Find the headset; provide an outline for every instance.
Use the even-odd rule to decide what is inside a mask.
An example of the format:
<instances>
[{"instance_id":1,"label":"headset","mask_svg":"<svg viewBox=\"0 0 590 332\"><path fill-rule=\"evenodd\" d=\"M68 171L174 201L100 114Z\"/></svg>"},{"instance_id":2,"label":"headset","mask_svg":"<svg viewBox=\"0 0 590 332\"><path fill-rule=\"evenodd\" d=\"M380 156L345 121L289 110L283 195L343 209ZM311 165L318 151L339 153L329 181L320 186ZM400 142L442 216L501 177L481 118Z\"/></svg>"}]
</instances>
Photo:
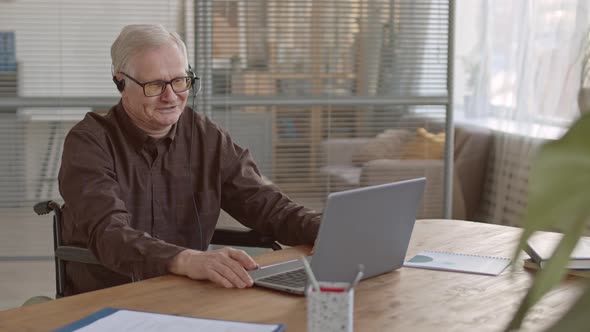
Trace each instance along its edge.
<instances>
[{"instance_id":1,"label":"headset","mask_svg":"<svg viewBox=\"0 0 590 332\"><path fill-rule=\"evenodd\" d=\"M188 76L191 80L191 88L193 91L193 110L194 108L194 97L200 92L201 88L201 83L200 78L196 75L192 69L191 65L189 63L188 68L186 72ZM123 79L118 80L115 75L112 75L112 80L116 86L119 92L123 92L123 91L125 87L125 80ZM198 91L195 91L195 82L198 81L199 83L199 87Z\"/></svg>"}]
</instances>

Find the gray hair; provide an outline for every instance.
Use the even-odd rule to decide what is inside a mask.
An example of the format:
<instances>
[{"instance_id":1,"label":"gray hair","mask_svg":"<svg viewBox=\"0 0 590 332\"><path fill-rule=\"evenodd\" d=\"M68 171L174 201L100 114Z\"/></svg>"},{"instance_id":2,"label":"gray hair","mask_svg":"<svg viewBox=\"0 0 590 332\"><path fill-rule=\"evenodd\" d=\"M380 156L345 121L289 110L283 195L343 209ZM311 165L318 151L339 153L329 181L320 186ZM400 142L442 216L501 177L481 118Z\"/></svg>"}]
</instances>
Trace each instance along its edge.
<instances>
[{"instance_id":1,"label":"gray hair","mask_svg":"<svg viewBox=\"0 0 590 332\"><path fill-rule=\"evenodd\" d=\"M129 62L134 55L144 50L154 49L171 42L178 46L183 53L187 62L185 66L188 69L188 62L187 49L185 44L176 32L171 32L159 24L137 24L133 25L128 25L123 28L117 38L113 43L111 47L112 71L113 75L121 71L129 71Z\"/></svg>"}]
</instances>

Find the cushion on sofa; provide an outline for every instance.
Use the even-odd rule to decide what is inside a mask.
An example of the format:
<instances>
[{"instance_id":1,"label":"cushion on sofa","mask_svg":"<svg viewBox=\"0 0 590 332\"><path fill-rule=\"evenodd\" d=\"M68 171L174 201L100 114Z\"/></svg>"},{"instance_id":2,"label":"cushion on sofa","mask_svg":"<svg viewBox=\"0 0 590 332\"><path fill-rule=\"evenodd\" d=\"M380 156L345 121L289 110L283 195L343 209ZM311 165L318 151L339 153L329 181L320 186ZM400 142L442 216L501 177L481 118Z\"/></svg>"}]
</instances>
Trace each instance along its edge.
<instances>
[{"instance_id":1,"label":"cushion on sofa","mask_svg":"<svg viewBox=\"0 0 590 332\"><path fill-rule=\"evenodd\" d=\"M352 164L355 166L361 166L365 163L374 160L386 159L390 160L405 159L418 160L439 159L443 159L445 146L445 136L444 132L438 133L432 133L423 128L418 128L415 133L409 131L404 129L389 129L379 134L374 138L369 140L356 151L352 154Z\"/></svg>"},{"instance_id":2,"label":"cushion on sofa","mask_svg":"<svg viewBox=\"0 0 590 332\"><path fill-rule=\"evenodd\" d=\"M400 159L424 160L425 159L443 159L445 154L445 134L444 132L436 134L428 132L425 128L418 128L415 135L412 136L404 145L403 151Z\"/></svg>"},{"instance_id":3,"label":"cushion on sofa","mask_svg":"<svg viewBox=\"0 0 590 332\"><path fill-rule=\"evenodd\" d=\"M356 166L361 166L365 163L372 160L387 159L400 159L403 144L412 134L408 131L404 129L388 129L367 142L352 155L352 163Z\"/></svg>"},{"instance_id":4,"label":"cushion on sofa","mask_svg":"<svg viewBox=\"0 0 590 332\"><path fill-rule=\"evenodd\" d=\"M445 144L445 133L443 132L435 134L430 132L423 128L418 128L415 135L414 135L404 144L404 148L400 159L421 160L429 160L434 159L439 160L444 158Z\"/></svg>"}]
</instances>

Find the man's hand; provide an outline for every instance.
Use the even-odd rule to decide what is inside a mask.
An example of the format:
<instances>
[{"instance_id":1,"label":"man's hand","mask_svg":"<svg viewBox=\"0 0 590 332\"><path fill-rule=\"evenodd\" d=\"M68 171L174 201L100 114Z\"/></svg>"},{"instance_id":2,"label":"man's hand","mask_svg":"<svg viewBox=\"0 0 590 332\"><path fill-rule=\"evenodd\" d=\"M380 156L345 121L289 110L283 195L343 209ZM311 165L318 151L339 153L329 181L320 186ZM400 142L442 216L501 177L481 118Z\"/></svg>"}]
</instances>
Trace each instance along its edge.
<instances>
[{"instance_id":1,"label":"man's hand","mask_svg":"<svg viewBox=\"0 0 590 332\"><path fill-rule=\"evenodd\" d=\"M253 281L246 271L258 268L257 263L247 254L241 250L226 247L218 250L204 252L188 249L181 252L175 256L169 266L169 271L175 274L184 275L192 279L201 280L209 280L226 288L231 288L235 287L239 288L252 287Z\"/></svg>"}]
</instances>

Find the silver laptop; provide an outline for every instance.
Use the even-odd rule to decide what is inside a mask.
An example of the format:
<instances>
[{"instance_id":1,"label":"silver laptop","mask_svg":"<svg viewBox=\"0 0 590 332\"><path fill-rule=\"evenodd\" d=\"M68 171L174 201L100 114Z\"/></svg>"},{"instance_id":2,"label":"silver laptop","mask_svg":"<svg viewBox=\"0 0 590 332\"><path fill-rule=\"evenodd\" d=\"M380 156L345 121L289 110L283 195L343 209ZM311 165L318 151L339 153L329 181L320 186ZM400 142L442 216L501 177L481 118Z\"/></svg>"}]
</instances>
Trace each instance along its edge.
<instances>
[{"instance_id":1,"label":"silver laptop","mask_svg":"<svg viewBox=\"0 0 590 332\"><path fill-rule=\"evenodd\" d=\"M403 265L406 253L425 186L425 177L411 180L373 186L329 194L313 256L308 257L312 270L319 281L351 282L355 277L360 263L364 265L364 279L397 269ZM303 295L307 282L306 275L300 260L293 260L249 271L255 285Z\"/></svg>"}]
</instances>

